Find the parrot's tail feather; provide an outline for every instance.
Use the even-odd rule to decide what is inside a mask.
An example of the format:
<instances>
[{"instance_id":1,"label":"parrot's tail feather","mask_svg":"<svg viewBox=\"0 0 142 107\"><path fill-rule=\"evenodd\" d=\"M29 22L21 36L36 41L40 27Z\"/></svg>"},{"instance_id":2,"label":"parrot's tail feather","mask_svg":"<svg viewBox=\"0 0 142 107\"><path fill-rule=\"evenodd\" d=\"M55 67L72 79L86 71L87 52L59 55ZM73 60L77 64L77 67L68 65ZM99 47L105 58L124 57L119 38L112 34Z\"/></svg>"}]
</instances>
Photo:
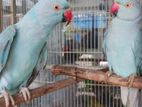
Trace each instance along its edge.
<instances>
[{"instance_id":1,"label":"parrot's tail feather","mask_svg":"<svg viewBox=\"0 0 142 107\"><path fill-rule=\"evenodd\" d=\"M122 102L125 107L140 107L141 106L139 102L140 98L140 93L139 89L134 88L122 87L121 88L121 98Z\"/></svg>"}]
</instances>

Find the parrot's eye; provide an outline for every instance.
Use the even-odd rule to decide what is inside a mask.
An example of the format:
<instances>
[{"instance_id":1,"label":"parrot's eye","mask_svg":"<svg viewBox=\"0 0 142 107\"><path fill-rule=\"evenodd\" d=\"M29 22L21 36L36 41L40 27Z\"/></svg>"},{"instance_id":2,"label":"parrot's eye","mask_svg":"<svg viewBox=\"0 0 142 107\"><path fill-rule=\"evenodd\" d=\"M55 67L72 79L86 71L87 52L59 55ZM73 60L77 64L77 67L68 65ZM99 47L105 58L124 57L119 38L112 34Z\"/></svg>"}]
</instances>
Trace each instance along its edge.
<instances>
[{"instance_id":1,"label":"parrot's eye","mask_svg":"<svg viewBox=\"0 0 142 107\"><path fill-rule=\"evenodd\" d=\"M125 6L126 8L130 8L131 7L131 3L127 3Z\"/></svg>"},{"instance_id":2,"label":"parrot's eye","mask_svg":"<svg viewBox=\"0 0 142 107\"><path fill-rule=\"evenodd\" d=\"M55 10L59 10L60 8L60 6L56 5L54 7Z\"/></svg>"}]
</instances>

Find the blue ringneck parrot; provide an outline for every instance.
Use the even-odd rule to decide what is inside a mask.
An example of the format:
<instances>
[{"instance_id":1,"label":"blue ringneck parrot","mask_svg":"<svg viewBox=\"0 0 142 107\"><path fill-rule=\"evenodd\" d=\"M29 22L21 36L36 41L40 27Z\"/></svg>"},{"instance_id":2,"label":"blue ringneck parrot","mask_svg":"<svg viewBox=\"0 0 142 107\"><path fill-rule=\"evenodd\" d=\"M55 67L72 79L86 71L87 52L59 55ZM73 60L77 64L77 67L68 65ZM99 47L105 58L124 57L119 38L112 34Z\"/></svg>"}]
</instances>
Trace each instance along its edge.
<instances>
[{"instance_id":1,"label":"blue ringneck parrot","mask_svg":"<svg viewBox=\"0 0 142 107\"><path fill-rule=\"evenodd\" d=\"M48 37L55 26L56 25L61 22L67 22L68 25L72 18L72 12L66 0L39 0L39 2L28 12L26 14L19 22L8 27L0 34L0 92L5 98L7 107L9 106L9 102L7 101L11 100L12 104L15 104L12 102L14 102L10 95L12 95L16 93L20 88L24 87L28 87L29 85L37 75L39 71L45 67L46 63L47 53L46 46ZM26 88L25 90L29 96L29 94Z\"/></svg>"},{"instance_id":2,"label":"blue ringneck parrot","mask_svg":"<svg viewBox=\"0 0 142 107\"><path fill-rule=\"evenodd\" d=\"M111 13L114 14L114 18L112 20L109 28L105 35L104 40L103 49L108 62L109 69L113 72L120 76L125 77L123 78L128 77L132 75L141 75L142 73L142 8L139 0L115 0L114 3L111 8ZM140 97L139 94L140 90L138 89L133 88L121 87L121 98L122 102L125 107L141 107L138 102L142 102L142 101L139 101Z\"/></svg>"}]
</instances>

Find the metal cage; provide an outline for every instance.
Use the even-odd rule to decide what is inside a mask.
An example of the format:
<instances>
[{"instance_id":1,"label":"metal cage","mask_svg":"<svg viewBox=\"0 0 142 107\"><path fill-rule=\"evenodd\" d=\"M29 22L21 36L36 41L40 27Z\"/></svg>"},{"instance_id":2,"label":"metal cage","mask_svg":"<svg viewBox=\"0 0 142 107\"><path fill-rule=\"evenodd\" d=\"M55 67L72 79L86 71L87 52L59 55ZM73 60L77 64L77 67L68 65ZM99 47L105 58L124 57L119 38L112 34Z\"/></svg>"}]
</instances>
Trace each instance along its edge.
<instances>
[{"instance_id":1,"label":"metal cage","mask_svg":"<svg viewBox=\"0 0 142 107\"><path fill-rule=\"evenodd\" d=\"M68 78L67 76L55 76L50 73L50 69L51 65L56 64L73 65L77 65L83 67L96 67L99 65L99 61L104 60L102 52L102 43L104 34L109 25L111 18L109 12L109 8L113 0L68 0L72 8L74 15L72 22L67 28L62 24L57 25L53 32L50 36L48 40L48 63L45 71L41 72L34 82L31 84L30 88L40 87L39 86L56 82L56 81ZM34 100L29 104L21 104L21 107L122 107L120 96L120 91L119 87L117 87L110 85L95 82L95 81L85 80L82 82L78 83L57 91L41 97ZM14 23L21 19L24 15L38 0L0 0L0 6L2 7L0 13L0 29L1 31L9 25Z\"/></svg>"}]
</instances>

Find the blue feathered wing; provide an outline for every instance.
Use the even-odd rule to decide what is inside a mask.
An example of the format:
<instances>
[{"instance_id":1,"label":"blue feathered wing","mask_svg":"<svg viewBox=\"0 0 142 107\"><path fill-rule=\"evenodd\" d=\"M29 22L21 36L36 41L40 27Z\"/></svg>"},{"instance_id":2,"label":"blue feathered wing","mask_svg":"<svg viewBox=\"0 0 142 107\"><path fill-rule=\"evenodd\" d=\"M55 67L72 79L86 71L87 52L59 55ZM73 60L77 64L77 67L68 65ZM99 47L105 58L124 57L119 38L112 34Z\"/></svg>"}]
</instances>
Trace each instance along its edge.
<instances>
[{"instance_id":1,"label":"blue feathered wing","mask_svg":"<svg viewBox=\"0 0 142 107\"><path fill-rule=\"evenodd\" d=\"M0 72L1 72L5 65L7 61L9 54L12 44L13 41L16 34L16 29L14 25L7 27L0 35Z\"/></svg>"}]
</instances>

